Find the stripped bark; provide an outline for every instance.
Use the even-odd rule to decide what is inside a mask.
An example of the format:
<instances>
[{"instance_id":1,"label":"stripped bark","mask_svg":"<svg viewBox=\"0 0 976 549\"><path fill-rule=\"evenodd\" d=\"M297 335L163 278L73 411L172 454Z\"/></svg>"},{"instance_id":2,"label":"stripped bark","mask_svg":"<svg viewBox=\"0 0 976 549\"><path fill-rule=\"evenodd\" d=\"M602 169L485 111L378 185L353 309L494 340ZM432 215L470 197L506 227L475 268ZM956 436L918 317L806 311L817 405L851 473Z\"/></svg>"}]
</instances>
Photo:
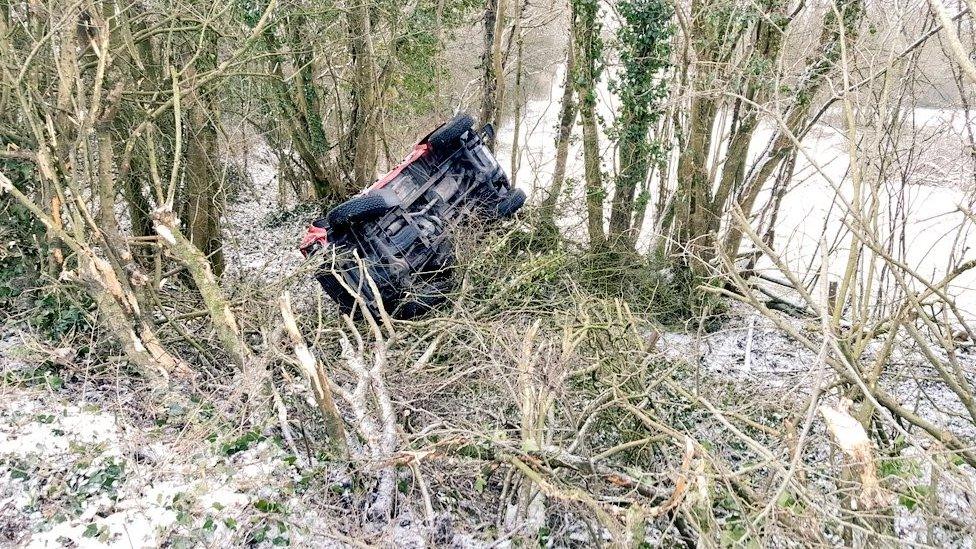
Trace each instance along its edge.
<instances>
[{"instance_id":1,"label":"stripped bark","mask_svg":"<svg viewBox=\"0 0 976 549\"><path fill-rule=\"evenodd\" d=\"M290 294L284 291L279 300L279 308L284 324L285 331L291 343L298 362L312 389L313 394L324 421L324 428L329 439L329 445L339 455L345 455L347 451L346 442L346 431L334 399L329 377L324 369L318 362L306 344L298 328L291 306Z\"/></svg>"},{"instance_id":2,"label":"stripped bark","mask_svg":"<svg viewBox=\"0 0 976 549\"><path fill-rule=\"evenodd\" d=\"M165 206L153 212L155 230L168 250L187 268L204 302L222 347L237 367L244 369L252 355L250 349L243 340L237 320L223 291L206 257L180 230L178 219L172 210Z\"/></svg>"},{"instance_id":3,"label":"stripped bark","mask_svg":"<svg viewBox=\"0 0 976 549\"><path fill-rule=\"evenodd\" d=\"M66 233L42 208L16 188L7 176L0 172L0 194L8 193L27 209L77 255L80 268L75 278L94 301L99 312L99 320L121 345L128 359L142 375L155 382L165 381L172 374L184 375L190 372L189 368L180 360L168 352L160 342L130 286L130 281L118 278L114 267L106 260L98 256L92 248L73 234ZM144 282L144 278L134 278L133 282Z\"/></svg>"}]
</instances>

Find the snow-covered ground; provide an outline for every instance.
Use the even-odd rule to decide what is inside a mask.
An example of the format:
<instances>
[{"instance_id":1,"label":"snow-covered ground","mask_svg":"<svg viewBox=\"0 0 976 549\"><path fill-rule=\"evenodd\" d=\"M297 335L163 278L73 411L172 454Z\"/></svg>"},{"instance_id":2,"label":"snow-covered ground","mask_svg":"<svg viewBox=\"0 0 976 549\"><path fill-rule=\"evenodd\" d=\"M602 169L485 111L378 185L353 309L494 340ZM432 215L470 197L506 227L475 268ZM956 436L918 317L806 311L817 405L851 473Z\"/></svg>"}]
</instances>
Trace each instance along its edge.
<instances>
[{"instance_id":1,"label":"snow-covered ground","mask_svg":"<svg viewBox=\"0 0 976 549\"><path fill-rule=\"evenodd\" d=\"M303 477L294 460L272 437L221 423L211 404L173 401L150 410L143 406L158 399L138 395L145 387L128 386L128 380L102 387L86 381L72 388L62 388L59 376L38 374L45 361L29 340L5 334L0 343L0 419L0 545L39 548L76 547L149 548L163 546L230 546L265 540L272 544L290 541L301 544L320 537L327 528L320 517L303 512L295 488ZM278 512L281 508L288 511L287 521Z\"/></svg>"},{"instance_id":2,"label":"snow-covered ground","mask_svg":"<svg viewBox=\"0 0 976 549\"><path fill-rule=\"evenodd\" d=\"M976 258L971 246L973 221L960 208L972 211L974 201L971 160L961 146L970 128L976 131L976 114L967 121L963 110L920 108L909 114L916 131L945 134L943 142L927 140L919 148L923 151L905 185L890 183L882 185L879 198L881 237L895 239L897 258L930 280L937 280L966 260ZM828 273L835 279L845 271L850 239L843 222L853 187L849 174L848 135L827 124L819 124L804 140L790 187L782 202L777 220L775 248L799 279L809 282L820 269L822 240L832 249L828 257ZM518 166L516 184L538 199L551 182L564 67L558 66L547 95L528 101L519 130L517 163L512 164L512 148L516 125L510 120L498 132L498 156L503 167ZM966 316L976 318L976 269L957 278L946 290ZM582 185L571 188L569 206L558 224L572 236L585 240ZM566 177L580 181L583 171L581 144L578 134L571 143ZM609 123L613 120L614 98L604 80L598 88L600 118ZM756 158L765 148L775 128L767 123L758 129L749 148L750 158ZM647 215L638 245L649 246L653 231L653 215ZM614 153L604 138L604 173L612 174ZM771 189L764 190L756 204L766 203ZM764 257L757 268L772 269L772 263ZM904 234L891 234L888 223L900 228Z\"/></svg>"},{"instance_id":3,"label":"snow-covered ground","mask_svg":"<svg viewBox=\"0 0 976 549\"><path fill-rule=\"evenodd\" d=\"M317 207L294 210L296 204L293 199L284 204L280 203L277 170L277 160L264 141L255 140L248 143L238 160L248 177L238 194L227 201L227 211L224 220L224 249L227 266L225 281L232 283L246 279L253 281L275 281L292 272L303 260L297 246L303 236L309 222L318 215Z\"/></svg>"},{"instance_id":4,"label":"snow-covered ground","mask_svg":"<svg viewBox=\"0 0 976 549\"><path fill-rule=\"evenodd\" d=\"M40 547L153 547L179 539L187 545L237 545L255 541L324 545L331 542L329 522L312 511L304 512L296 488L304 475L289 452L264 434L245 431L208 440L207 425L215 433L235 430L204 421L197 425L185 419L208 414L203 406L192 411L177 403L150 418L133 412L133 397L111 387L55 392L40 384L0 384L0 544ZM274 156L260 142L249 147L247 169L251 182L228 202L225 281L233 288L240 284L273 283L292 274L303 260L295 248L315 212L280 208ZM700 338L686 334L664 334L661 345L671 357L693 361L731 381L786 394L805 395L824 374L813 353L802 348L761 316L738 308L721 331ZM776 245L802 278L819 269L817 249L821 239L841 232L837 195L848 192L846 136L825 124L805 140L805 154L798 163L794 185L781 206ZM960 260L972 258L965 235L955 238L962 218L956 206L970 204L970 194L943 182L958 175L959 165L949 162L930 166L904 190L905 262L935 279ZM516 182L530 193L547 187L551 178L563 70L559 68L547 95L527 103L522 123ZM29 346L8 337L0 345L0 373L18 372L30 365ZM958 422L956 400L949 395L921 411L931 419L973 436L971 425ZM958 111L919 109L915 113L923 126L942 125L961 133L967 128ZM965 311L976 314L976 274L965 274L950 290ZM952 513L974 512L965 495L976 493L971 472L945 491L964 495L951 498ZM514 123L499 129L499 161L510 169ZM888 387L907 402L920 400L920 384L907 378ZM578 178L583 168L578 139L572 145L567 173ZM917 518L903 508L898 527L918 533ZM830 273L843 271L843 244L831 254ZM957 357L966 368L976 371L974 351L963 349ZM750 154L756 155L770 135L771 127L758 132ZM924 466L910 480L920 484L932 482L931 469ZM581 216L571 212L561 223L571 230L580 225ZM922 363L918 356L898 356L894 366ZM614 100L604 86L600 91L604 106ZM277 516L280 508L289 509L287 521ZM404 528L392 537L417 534ZM311 278L296 282L315 288ZM798 322L798 330L817 330ZM927 399L935 389L926 386Z\"/></svg>"},{"instance_id":5,"label":"snow-covered ground","mask_svg":"<svg viewBox=\"0 0 976 549\"><path fill-rule=\"evenodd\" d=\"M833 379L831 368L818 359L817 353L802 346L769 320L743 306L735 305L730 318L718 332L701 335L673 332L662 333L660 347L667 357L703 370L702 378L712 383L720 379L735 385L739 394L755 393L757 400L781 401L785 409L804 407L813 392ZM895 533L905 546L976 547L976 471L970 466L950 463L940 457L943 449L927 437L906 437L902 451L896 456L876 455L880 474L893 504ZM976 430L959 399L943 384L924 381L937 377L934 369L925 366L925 359L918 351L900 351L892 356L883 386L901 402L935 424L948 427L954 433L970 440L976 439ZM806 463L828 462L834 456L822 435L808 442L804 452ZM815 340L820 328L815 321L784 318L798 332ZM955 358L965 371L976 372L976 347L961 348ZM914 499L924 496L926 513L934 508L941 509L947 519L927 515ZM881 348L881 342L871 342L863 358L869 362ZM812 425L813 432L823 435L824 425L819 420ZM837 397L826 395L821 402L833 402ZM829 493L834 487L828 481L824 490Z\"/></svg>"}]
</instances>

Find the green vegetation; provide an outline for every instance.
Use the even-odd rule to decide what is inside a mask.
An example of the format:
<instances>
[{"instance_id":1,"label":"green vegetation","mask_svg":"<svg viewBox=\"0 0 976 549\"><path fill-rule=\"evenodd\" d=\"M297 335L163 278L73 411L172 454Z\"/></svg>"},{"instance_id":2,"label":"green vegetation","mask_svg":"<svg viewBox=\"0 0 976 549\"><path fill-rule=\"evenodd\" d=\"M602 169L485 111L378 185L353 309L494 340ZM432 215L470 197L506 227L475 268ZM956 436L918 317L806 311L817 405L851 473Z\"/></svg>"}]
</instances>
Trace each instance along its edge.
<instances>
[{"instance_id":1,"label":"green vegetation","mask_svg":"<svg viewBox=\"0 0 976 549\"><path fill-rule=\"evenodd\" d=\"M976 527L962 502L972 501L976 414L970 279L974 135L958 127L975 102L973 14L928 1L933 17L862 0L690 0L566 0L370 0L354 2L49 0L0 3L0 387L10 403L0 406L1 477L0 545L122 543L143 546L489 545L742 547L866 545L965 546ZM303 261L295 249L303 226L372 182L435 124L462 109L498 126L492 150L522 190L535 191L515 221L457 228L449 304L413 321L340 316L313 281L322 257ZM961 107L954 120L915 120L922 93ZM914 211L932 180L952 211ZM796 201L815 212L798 224ZM550 83L565 68L564 89Z\"/></svg>"}]
</instances>

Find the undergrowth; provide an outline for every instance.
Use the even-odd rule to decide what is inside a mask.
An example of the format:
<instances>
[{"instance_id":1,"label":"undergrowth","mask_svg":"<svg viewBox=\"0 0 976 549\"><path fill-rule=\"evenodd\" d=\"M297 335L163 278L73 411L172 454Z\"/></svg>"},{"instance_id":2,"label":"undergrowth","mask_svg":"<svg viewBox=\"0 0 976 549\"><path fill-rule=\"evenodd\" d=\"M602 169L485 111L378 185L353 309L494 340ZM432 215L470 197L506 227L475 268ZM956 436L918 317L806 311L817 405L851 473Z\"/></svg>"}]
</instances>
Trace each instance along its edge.
<instances>
[{"instance_id":1,"label":"undergrowth","mask_svg":"<svg viewBox=\"0 0 976 549\"><path fill-rule=\"evenodd\" d=\"M458 241L458 259L467 282L464 297L497 310L501 308L553 312L570 305L582 295L598 299L621 300L635 313L648 316L663 326L679 329L695 329L701 322L707 332L720 326L726 308L724 302L700 289L713 281L696 276L688 269L674 268L673 262L628 250L616 250L609 247L593 251L548 231L538 230L524 222L504 231L496 230L485 235L477 230L472 232L478 236Z\"/></svg>"},{"instance_id":2,"label":"undergrowth","mask_svg":"<svg viewBox=\"0 0 976 549\"><path fill-rule=\"evenodd\" d=\"M76 331L91 329L91 318L87 311L91 309L91 300L75 286L65 281L54 282L45 270L53 261L55 244L47 237L45 227L22 205L3 194L0 198L0 321L23 320L39 333L54 341L70 339ZM0 159L0 168L18 188L30 192L37 176L33 166L25 162ZM71 268L69 255L66 267Z\"/></svg>"}]
</instances>

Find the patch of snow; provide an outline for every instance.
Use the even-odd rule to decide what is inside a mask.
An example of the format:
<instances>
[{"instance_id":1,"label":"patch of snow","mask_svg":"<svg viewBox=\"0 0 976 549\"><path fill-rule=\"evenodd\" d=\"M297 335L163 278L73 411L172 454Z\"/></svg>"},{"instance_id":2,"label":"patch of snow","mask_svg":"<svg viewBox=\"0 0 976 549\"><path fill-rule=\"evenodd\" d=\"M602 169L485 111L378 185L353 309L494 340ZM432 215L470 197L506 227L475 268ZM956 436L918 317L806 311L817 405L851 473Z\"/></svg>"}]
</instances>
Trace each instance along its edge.
<instances>
[{"instance_id":1,"label":"patch of snow","mask_svg":"<svg viewBox=\"0 0 976 549\"><path fill-rule=\"evenodd\" d=\"M0 455L23 457L31 455L46 459L56 458L70 451L71 445L88 445L111 440L118 436L114 417L101 413L94 413L74 404L53 408L47 403L22 396L12 398L0 411L2 422L0 426ZM116 445L110 445L103 453L116 456L121 453Z\"/></svg>"},{"instance_id":2,"label":"patch of snow","mask_svg":"<svg viewBox=\"0 0 976 549\"><path fill-rule=\"evenodd\" d=\"M48 392L10 387L0 408L0 498L0 536L27 547L157 547L165 544L173 532L190 529L217 545L228 545L238 534L232 525L255 513L252 503L259 498L278 501L281 488L298 477L285 460L286 453L266 440L229 456L223 455L218 444L186 453L178 434L173 439L151 440L152 436L93 406L73 403Z\"/></svg>"},{"instance_id":3,"label":"patch of snow","mask_svg":"<svg viewBox=\"0 0 976 549\"><path fill-rule=\"evenodd\" d=\"M244 280L270 282L279 280L296 269L304 260L298 249L298 245L307 227L316 216L314 211L289 215L283 208L294 207L297 203L292 200L282 204L278 192L278 171L276 157L264 142L254 146L248 154L246 168L251 184L237 199L228 202L224 225L229 228L224 231L224 251L227 267L224 277L225 281L233 285Z\"/></svg>"}]
</instances>

